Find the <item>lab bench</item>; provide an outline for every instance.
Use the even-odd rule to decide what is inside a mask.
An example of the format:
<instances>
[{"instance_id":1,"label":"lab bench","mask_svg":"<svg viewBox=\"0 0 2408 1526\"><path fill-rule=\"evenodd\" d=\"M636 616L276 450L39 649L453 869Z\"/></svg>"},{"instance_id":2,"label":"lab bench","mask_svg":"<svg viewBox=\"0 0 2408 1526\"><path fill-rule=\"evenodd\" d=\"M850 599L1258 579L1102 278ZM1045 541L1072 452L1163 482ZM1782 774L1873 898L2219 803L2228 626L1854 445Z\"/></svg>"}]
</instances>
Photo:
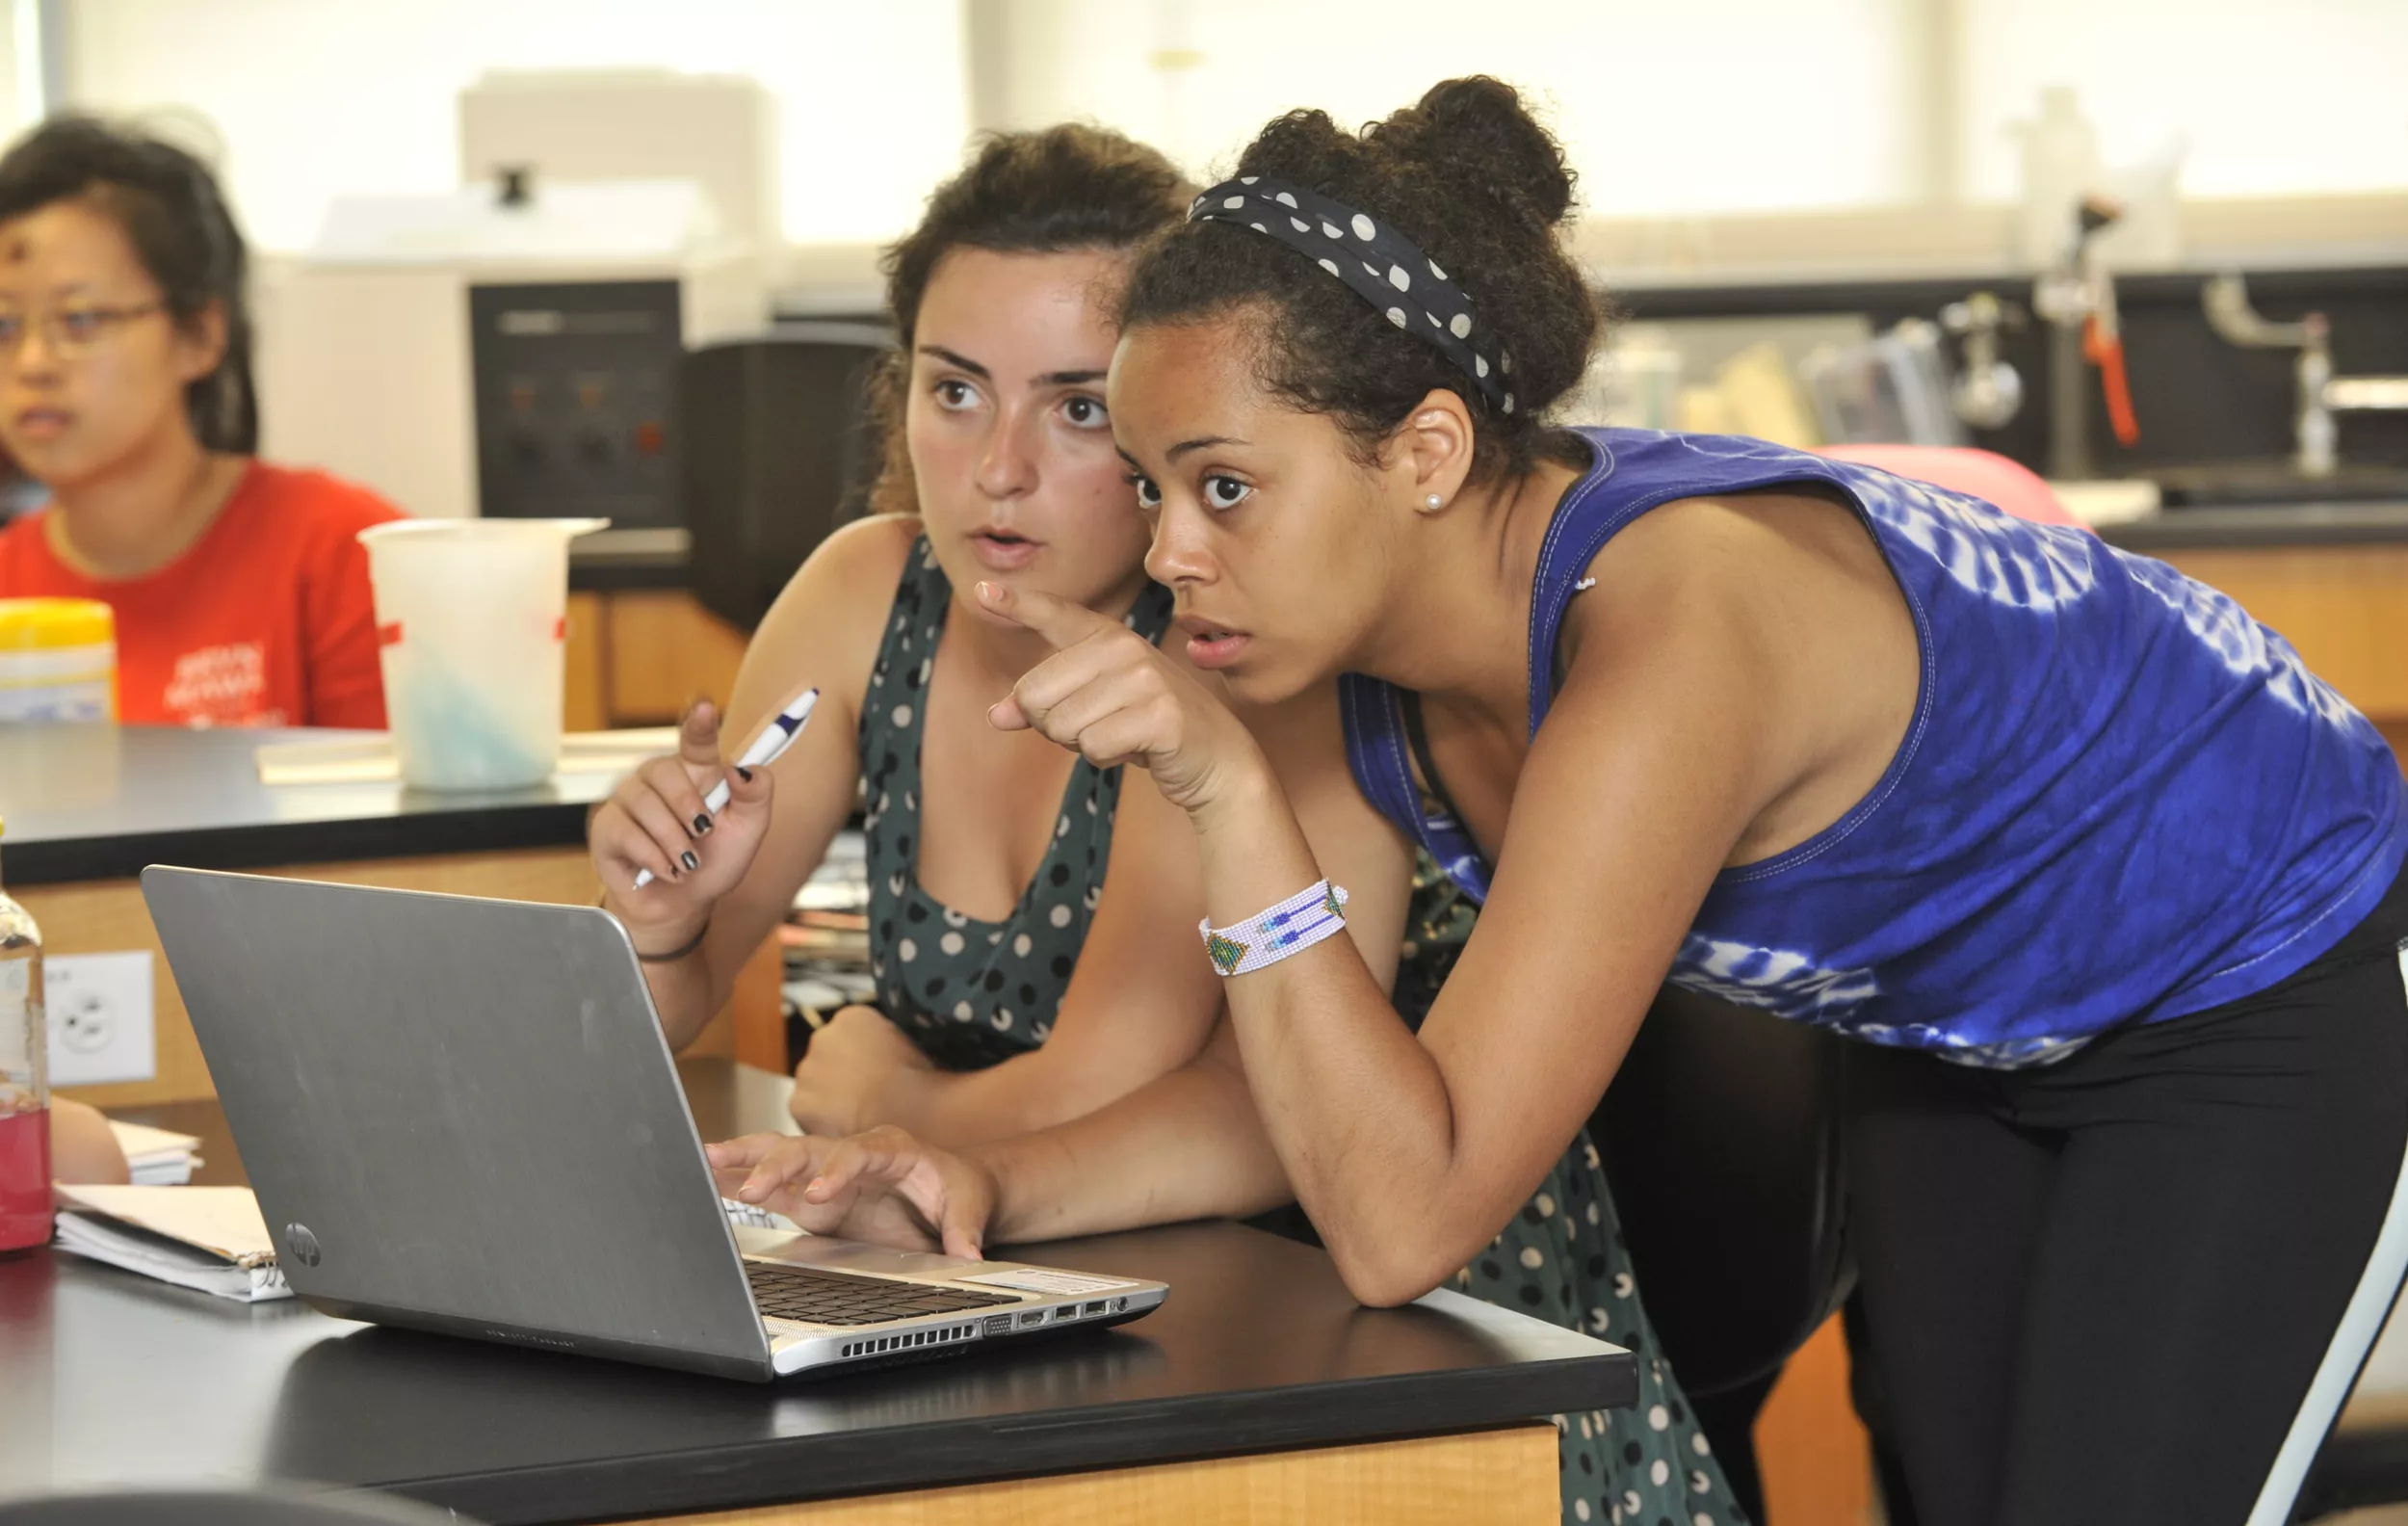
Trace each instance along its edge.
<instances>
[{"instance_id":1,"label":"lab bench","mask_svg":"<svg viewBox=\"0 0 2408 1526\"><path fill-rule=\"evenodd\" d=\"M392 1490L491 1523L639 1520L753 1526L847 1526L931 1520L1179 1520L1550 1526L1558 1518L1557 1431L1545 1416L1634 1404L1637 1363L1626 1350L1447 1291L1394 1310L1359 1307L1322 1251L1230 1223L1177 1225L1031 1249L1046 1264L1168 1282L1165 1307L1131 1325L918 1365L757 1384L343 1322L292 1302L238 1305L42 1249L0 1266L0 1490L295 1485ZM783 1079L718 1059L679 1065L698 1128L713 1138L783 1121ZM222 1113L207 1101L139 1111L137 1116L200 1135L204 1183L245 1179Z\"/></svg>"},{"instance_id":2,"label":"lab bench","mask_svg":"<svg viewBox=\"0 0 2408 1526\"><path fill-rule=\"evenodd\" d=\"M359 735L331 731L191 730L170 727L60 725L0 727L0 881L40 923L48 956L144 952L150 961L155 1067L150 1079L61 1089L65 1094L106 1107L212 1097L215 1092L136 879L144 865L162 863L512 900L591 905L600 891L585 847L587 814L615 782L609 775L563 773L544 785L514 791L468 795L416 791L393 782L263 785L253 757L260 745ZM694 1053L739 1056L783 1069L784 1044L778 950L771 943L746 966L730 1005L696 1042Z\"/></svg>"}]
</instances>

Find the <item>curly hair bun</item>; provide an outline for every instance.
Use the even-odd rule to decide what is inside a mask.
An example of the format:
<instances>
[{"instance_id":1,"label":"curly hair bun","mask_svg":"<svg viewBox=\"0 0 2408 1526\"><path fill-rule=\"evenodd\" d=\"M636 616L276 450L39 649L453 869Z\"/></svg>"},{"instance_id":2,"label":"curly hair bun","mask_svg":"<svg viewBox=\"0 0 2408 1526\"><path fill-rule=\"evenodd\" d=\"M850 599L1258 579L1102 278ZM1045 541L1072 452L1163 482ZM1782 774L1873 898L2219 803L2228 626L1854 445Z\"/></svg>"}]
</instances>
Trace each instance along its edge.
<instances>
[{"instance_id":1,"label":"curly hair bun","mask_svg":"<svg viewBox=\"0 0 2408 1526\"><path fill-rule=\"evenodd\" d=\"M1573 205L1576 176L1567 165L1560 144L1531 116L1514 88L1489 76L1473 76L1440 82L1415 104L1369 129L1367 138L1400 160L1419 165L1451 194L1469 201L1490 199L1550 227L1563 221Z\"/></svg>"},{"instance_id":2,"label":"curly hair bun","mask_svg":"<svg viewBox=\"0 0 2408 1526\"><path fill-rule=\"evenodd\" d=\"M1152 247L1139 263L1124 303L1124 326L1207 320L1231 311L1269 308L1271 321L1256 325L1270 384L1301 408L1335 418L1366 459L1433 389L1454 390L1475 412L1482 471L1524 471L1548 444L1544 411L1581 382L1603 324L1600 303L1561 240L1577 184L1560 145L1510 85L1486 76L1441 81L1413 104L1355 134L1318 110L1296 110L1270 121L1241 154L1237 172L1286 179L1362 211L1411 238L1467 292L1509 355L1522 407L1513 415L1491 409L1471 382L1436 351L1399 331L1377 311L1286 247L1235 224L1187 224Z\"/></svg>"}]
</instances>

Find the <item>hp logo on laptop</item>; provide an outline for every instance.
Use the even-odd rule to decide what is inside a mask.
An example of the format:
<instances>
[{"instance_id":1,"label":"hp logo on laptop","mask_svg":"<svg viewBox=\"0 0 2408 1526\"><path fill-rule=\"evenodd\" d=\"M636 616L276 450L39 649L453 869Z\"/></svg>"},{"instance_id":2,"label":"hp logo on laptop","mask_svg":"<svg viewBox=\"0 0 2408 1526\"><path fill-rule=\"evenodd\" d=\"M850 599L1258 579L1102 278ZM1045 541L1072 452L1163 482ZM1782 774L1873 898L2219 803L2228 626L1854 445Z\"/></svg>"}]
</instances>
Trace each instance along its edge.
<instances>
[{"instance_id":1,"label":"hp logo on laptop","mask_svg":"<svg viewBox=\"0 0 2408 1526\"><path fill-rule=\"evenodd\" d=\"M322 1256L321 1247L314 1233L306 1226L297 1222L285 1226L284 1234L290 1252L304 1266L314 1268L320 1263Z\"/></svg>"}]
</instances>

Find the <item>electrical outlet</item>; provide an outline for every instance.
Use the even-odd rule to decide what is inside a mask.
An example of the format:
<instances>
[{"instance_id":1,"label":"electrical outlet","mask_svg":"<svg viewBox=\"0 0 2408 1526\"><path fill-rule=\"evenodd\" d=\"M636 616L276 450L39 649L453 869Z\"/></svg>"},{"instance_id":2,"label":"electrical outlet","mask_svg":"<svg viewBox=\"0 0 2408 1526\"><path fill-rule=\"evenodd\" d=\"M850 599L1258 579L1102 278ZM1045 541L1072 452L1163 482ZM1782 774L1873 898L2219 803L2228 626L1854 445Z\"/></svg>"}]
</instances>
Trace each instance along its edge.
<instances>
[{"instance_id":1,"label":"electrical outlet","mask_svg":"<svg viewBox=\"0 0 2408 1526\"><path fill-rule=\"evenodd\" d=\"M44 997L49 1037L49 1079L52 1085L68 1087L151 1080L156 1075L153 956L147 951L79 955L47 955L44 960Z\"/></svg>"}]
</instances>

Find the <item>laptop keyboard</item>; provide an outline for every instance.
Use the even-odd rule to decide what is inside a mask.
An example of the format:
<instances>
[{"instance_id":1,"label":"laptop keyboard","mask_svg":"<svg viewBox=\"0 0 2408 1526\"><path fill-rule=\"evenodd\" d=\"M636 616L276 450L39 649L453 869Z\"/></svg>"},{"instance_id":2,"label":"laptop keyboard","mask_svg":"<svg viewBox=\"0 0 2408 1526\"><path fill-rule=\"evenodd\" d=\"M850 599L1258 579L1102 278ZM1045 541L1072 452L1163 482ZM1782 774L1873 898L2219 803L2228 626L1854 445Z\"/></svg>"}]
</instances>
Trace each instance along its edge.
<instances>
[{"instance_id":1,"label":"laptop keyboard","mask_svg":"<svg viewBox=\"0 0 2408 1526\"><path fill-rule=\"evenodd\" d=\"M746 1260L744 1266L761 1315L837 1327L871 1325L888 1321L1017 1303L1024 1301L1010 1296Z\"/></svg>"}]
</instances>

